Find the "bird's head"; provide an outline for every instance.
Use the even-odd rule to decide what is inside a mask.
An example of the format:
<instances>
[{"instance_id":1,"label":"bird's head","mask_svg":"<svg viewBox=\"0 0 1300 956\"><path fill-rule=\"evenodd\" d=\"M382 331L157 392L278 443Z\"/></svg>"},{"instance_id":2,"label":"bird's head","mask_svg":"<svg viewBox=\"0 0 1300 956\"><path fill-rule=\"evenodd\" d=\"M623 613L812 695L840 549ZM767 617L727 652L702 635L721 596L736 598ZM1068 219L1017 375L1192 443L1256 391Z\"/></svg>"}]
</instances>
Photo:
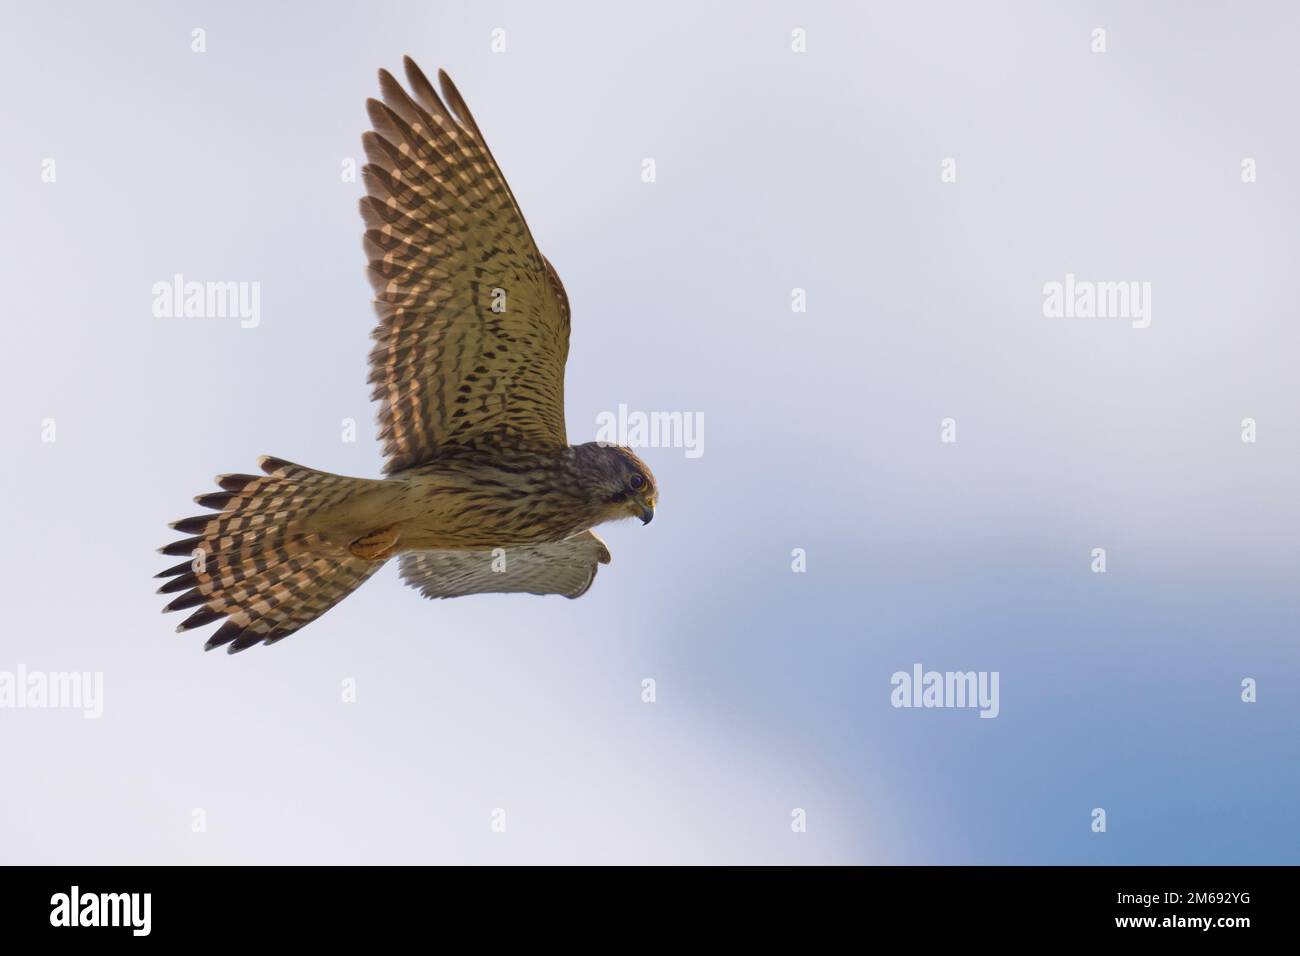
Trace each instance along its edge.
<instances>
[{"instance_id":1,"label":"bird's head","mask_svg":"<svg viewBox=\"0 0 1300 956\"><path fill-rule=\"evenodd\" d=\"M653 518L658 496L657 485L648 467L639 457L626 447L594 442L574 447L586 488L599 515L599 522L631 517L638 518L647 525Z\"/></svg>"}]
</instances>

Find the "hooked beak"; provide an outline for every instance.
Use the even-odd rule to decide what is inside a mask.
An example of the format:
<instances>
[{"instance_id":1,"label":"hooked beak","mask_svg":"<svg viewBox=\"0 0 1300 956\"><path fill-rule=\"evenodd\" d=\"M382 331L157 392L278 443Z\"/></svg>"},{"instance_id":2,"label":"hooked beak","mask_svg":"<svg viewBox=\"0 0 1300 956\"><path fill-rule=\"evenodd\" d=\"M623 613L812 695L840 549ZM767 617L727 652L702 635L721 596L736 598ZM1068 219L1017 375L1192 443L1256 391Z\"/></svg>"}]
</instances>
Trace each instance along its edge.
<instances>
[{"instance_id":1,"label":"hooked beak","mask_svg":"<svg viewBox=\"0 0 1300 956\"><path fill-rule=\"evenodd\" d=\"M643 525L647 525L653 520L654 514L654 509L653 502L643 500L639 500L640 510L639 516Z\"/></svg>"}]
</instances>

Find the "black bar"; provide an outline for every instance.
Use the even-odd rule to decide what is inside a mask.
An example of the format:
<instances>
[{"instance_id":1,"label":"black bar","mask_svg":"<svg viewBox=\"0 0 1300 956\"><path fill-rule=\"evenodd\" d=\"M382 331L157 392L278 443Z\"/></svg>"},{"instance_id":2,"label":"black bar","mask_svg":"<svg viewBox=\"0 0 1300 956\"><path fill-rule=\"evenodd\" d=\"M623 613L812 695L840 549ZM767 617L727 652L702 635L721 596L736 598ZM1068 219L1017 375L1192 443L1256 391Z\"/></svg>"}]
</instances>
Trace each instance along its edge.
<instances>
[{"instance_id":1,"label":"black bar","mask_svg":"<svg viewBox=\"0 0 1300 956\"><path fill-rule=\"evenodd\" d=\"M1201 937L1231 944L1256 932L1286 932L1295 874L1291 868L1256 867L680 868L671 873L627 867L596 875L581 867L541 875L526 867L510 870L477 868L13 867L1 871L0 922L6 940L100 942L144 939L211 944L291 940L296 943L401 940L414 927L556 927L558 921L595 921L653 935L693 921L740 936L783 931L820 933L843 929L863 940L902 929L918 942L939 939L991 940L1105 938L1179 942ZM117 919L118 926L71 926L75 885L79 922Z\"/></svg>"}]
</instances>

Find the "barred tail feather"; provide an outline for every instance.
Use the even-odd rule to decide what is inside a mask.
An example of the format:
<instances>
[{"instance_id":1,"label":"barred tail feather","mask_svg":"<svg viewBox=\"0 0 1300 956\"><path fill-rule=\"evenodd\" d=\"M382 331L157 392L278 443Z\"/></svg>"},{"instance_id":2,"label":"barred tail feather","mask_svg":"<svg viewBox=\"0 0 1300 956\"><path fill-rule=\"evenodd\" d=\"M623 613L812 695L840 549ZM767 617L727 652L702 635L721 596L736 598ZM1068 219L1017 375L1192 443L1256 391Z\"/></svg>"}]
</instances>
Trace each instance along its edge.
<instances>
[{"instance_id":1,"label":"barred tail feather","mask_svg":"<svg viewBox=\"0 0 1300 956\"><path fill-rule=\"evenodd\" d=\"M176 629L184 632L225 618L225 623L206 641L205 650L225 645L232 654L257 644L278 642L327 611L368 579L387 559L367 560L350 551L346 540L333 540L326 529L312 528L306 519L326 508L334 507L373 482L330 474L266 456L258 462L267 476L224 475L217 478L222 491L198 496L195 502L216 511L173 523L172 528L188 536L161 549L163 554L186 555L190 558L158 574L167 579L158 593L182 592L163 611L195 609Z\"/></svg>"}]
</instances>

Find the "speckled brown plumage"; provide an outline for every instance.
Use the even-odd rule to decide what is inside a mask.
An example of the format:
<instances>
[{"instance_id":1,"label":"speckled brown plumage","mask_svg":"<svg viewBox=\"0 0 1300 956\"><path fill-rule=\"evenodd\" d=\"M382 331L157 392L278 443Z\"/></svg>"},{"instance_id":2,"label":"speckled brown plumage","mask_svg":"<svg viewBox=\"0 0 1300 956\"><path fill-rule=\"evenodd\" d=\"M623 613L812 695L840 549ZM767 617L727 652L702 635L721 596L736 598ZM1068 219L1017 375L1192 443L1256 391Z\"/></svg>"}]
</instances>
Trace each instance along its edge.
<instances>
[{"instance_id":1,"label":"speckled brown plumage","mask_svg":"<svg viewBox=\"0 0 1300 956\"><path fill-rule=\"evenodd\" d=\"M630 450L596 443L568 446L564 425L563 384L569 334L569 303L557 273L537 248L517 203L457 89L441 72L442 97L410 58L405 59L410 95L386 70L379 73L383 100L366 103L375 131L364 134L364 244L379 322L370 361L387 477L381 481L338 476L268 457L260 461L266 476L228 475L217 479L223 490L195 500L213 511L172 525L187 537L161 550L188 559L162 573L161 593L179 593L164 610L194 609L179 631L225 620L205 645L236 650L282 639L331 608L395 555L405 581L429 598L488 592L582 595L610 554L592 526L632 515L649 522L659 493L649 470Z\"/></svg>"},{"instance_id":2,"label":"speckled brown plumage","mask_svg":"<svg viewBox=\"0 0 1300 956\"><path fill-rule=\"evenodd\" d=\"M385 71L379 72L383 99L366 104L375 130L362 137L369 163L361 172L368 194L361 202L370 275L380 320L371 357L373 397L380 401L380 434L390 474L429 460L441 446L521 443L535 447L565 446L563 382L569 335L568 303L558 278L538 250L512 194L455 87L443 73L439 78L453 116L414 62L406 60L407 74L415 100Z\"/></svg>"}]
</instances>

